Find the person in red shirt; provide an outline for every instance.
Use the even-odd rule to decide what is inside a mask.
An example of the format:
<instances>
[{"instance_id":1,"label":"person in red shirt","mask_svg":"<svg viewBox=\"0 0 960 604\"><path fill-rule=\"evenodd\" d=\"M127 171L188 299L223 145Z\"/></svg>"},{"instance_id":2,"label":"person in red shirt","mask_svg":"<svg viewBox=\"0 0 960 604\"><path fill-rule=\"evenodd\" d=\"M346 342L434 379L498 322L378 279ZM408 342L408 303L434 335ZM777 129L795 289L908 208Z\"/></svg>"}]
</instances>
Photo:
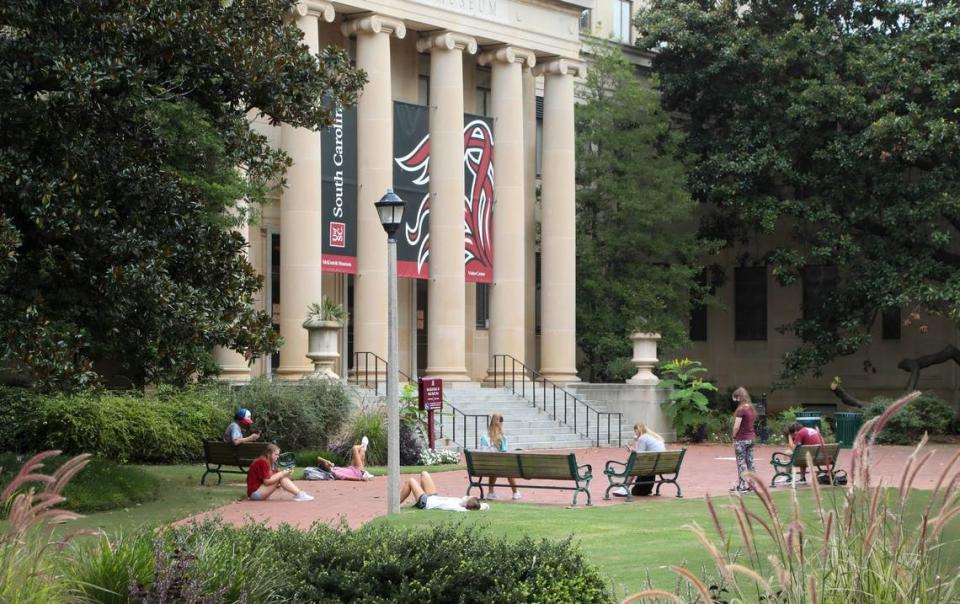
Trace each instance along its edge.
<instances>
[{"instance_id":1,"label":"person in red shirt","mask_svg":"<svg viewBox=\"0 0 960 604\"><path fill-rule=\"evenodd\" d=\"M280 455L280 448L274 444L268 444L264 453L253 461L248 471L247 480L247 489L248 497L252 500L264 500L270 497L277 489L281 489L294 495L293 501L309 501L314 499L312 496L300 490L290 479L293 469L274 471Z\"/></svg>"},{"instance_id":2,"label":"person in red shirt","mask_svg":"<svg viewBox=\"0 0 960 604\"><path fill-rule=\"evenodd\" d=\"M795 446L808 445L823 445L825 442L821 434L814 428L805 427L797 422L793 422L784 430L784 434L787 439L789 447L787 453L790 454ZM798 482L806 482L806 467L800 466L800 478Z\"/></svg>"}]
</instances>

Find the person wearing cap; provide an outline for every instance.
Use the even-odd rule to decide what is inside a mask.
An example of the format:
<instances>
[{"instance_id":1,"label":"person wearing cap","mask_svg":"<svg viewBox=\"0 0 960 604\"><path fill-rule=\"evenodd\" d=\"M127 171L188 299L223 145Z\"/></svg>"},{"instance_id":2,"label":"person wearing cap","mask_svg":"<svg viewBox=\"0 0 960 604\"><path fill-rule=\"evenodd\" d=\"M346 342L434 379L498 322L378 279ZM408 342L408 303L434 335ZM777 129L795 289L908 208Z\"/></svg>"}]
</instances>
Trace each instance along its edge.
<instances>
[{"instance_id":1,"label":"person wearing cap","mask_svg":"<svg viewBox=\"0 0 960 604\"><path fill-rule=\"evenodd\" d=\"M237 410L234 420L226 428L223 438L224 442L232 443L236 445L244 443L256 441L260 438L260 433L256 432L244 437L241 429L241 425L249 426L253 420L249 410L241 407Z\"/></svg>"}]
</instances>

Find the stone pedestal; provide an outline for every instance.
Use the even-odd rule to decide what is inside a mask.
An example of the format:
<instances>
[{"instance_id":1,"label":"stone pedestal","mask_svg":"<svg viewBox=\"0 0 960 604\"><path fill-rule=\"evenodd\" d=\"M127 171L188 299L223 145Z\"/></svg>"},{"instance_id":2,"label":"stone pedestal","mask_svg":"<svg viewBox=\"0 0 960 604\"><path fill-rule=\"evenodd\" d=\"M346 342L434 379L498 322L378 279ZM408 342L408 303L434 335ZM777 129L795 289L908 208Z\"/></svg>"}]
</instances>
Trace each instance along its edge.
<instances>
[{"instance_id":1,"label":"stone pedestal","mask_svg":"<svg viewBox=\"0 0 960 604\"><path fill-rule=\"evenodd\" d=\"M654 386L660 381L652 370L658 364L657 343L661 338L660 334L655 333L635 332L630 336L633 343L633 357L631 361L637 368L637 373L627 381L628 384Z\"/></svg>"},{"instance_id":2,"label":"stone pedestal","mask_svg":"<svg viewBox=\"0 0 960 604\"><path fill-rule=\"evenodd\" d=\"M676 441L676 434L669 420L663 412L661 404L669 399L669 389L629 384L603 384L582 383L570 385L566 388L581 398L608 412L618 412L622 414L622 431L623 444L633 444L632 428L635 423L642 422L671 442Z\"/></svg>"}]
</instances>

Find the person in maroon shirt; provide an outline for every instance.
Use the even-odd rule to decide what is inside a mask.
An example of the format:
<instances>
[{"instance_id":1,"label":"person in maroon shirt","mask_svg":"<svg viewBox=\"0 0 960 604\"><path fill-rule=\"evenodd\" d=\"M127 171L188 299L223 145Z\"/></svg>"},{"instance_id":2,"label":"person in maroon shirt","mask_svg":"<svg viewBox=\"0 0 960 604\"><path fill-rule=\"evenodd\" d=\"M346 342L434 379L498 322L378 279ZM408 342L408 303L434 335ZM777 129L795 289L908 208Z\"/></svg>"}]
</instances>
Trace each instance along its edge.
<instances>
[{"instance_id":1,"label":"person in maroon shirt","mask_svg":"<svg viewBox=\"0 0 960 604\"><path fill-rule=\"evenodd\" d=\"M732 393L732 398L738 405L734 414L734 420L732 432L734 443L738 475L737 485L729 490L743 493L751 490L748 482L743 478L746 471L755 472L753 453L755 434L756 411L752 404L750 396L745 387L741 386Z\"/></svg>"},{"instance_id":2,"label":"person in maroon shirt","mask_svg":"<svg viewBox=\"0 0 960 604\"><path fill-rule=\"evenodd\" d=\"M281 489L294 495L293 501L309 501L314 499L312 496L300 490L290 479L293 469L273 471L278 461L280 454L280 448L274 444L268 444L264 453L255 459L248 470L247 481L247 489L248 497L252 500L264 500L270 497L277 489Z\"/></svg>"},{"instance_id":3,"label":"person in maroon shirt","mask_svg":"<svg viewBox=\"0 0 960 604\"><path fill-rule=\"evenodd\" d=\"M790 454L795 446L808 445L823 445L825 442L821 434L816 429L803 426L797 422L793 422L784 430L784 434L787 439L789 447L787 453ZM801 466L799 482L806 482L806 467Z\"/></svg>"}]
</instances>

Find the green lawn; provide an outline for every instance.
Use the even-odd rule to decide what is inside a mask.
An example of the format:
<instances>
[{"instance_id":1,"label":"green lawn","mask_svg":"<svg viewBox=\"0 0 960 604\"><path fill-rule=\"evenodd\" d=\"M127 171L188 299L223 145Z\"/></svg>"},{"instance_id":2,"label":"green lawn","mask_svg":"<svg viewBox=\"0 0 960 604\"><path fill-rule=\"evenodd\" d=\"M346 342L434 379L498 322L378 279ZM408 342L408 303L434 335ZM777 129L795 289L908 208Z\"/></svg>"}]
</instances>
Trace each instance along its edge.
<instances>
[{"instance_id":1,"label":"green lawn","mask_svg":"<svg viewBox=\"0 0 960 604\"><path fill-rule=\"evenodd\" d=\"M239 474L223 474L223 482L216 486L217 475L208 475L207 486L200 486L200 479L206 469L201 464L189 465L145 465L132 467L142 469L160 479L159 496L156 500L106 512L88 514L81 519L70 523L69 528L98 528L111 535L140 528L151 528L172 522L244 498L246 494L246 476ZM465 469L463 465L430 466L431 473ZM401 466L401 473L416 473L424 470L424 466ZM386 475L386 467L369 467L371 473L378 476ZM302 469L298 468L294 474L294 479L302 479Z\"/></svg>"},{"instance_id":2,"label":"green lawn","mask_svg":"<svg viewBox=\"0 0 960 604\"><path fill-rule=\"evenodd\" d=\"M460 522L482 525L493 534L513 540L525 535L555 539L573 538L580 546L587 559L599 566L611 580L617 601L647 587L648 576L654 587L673 589L677 578L669 569L669 565L682 565L698 572L703 568L714 569L712 561L695 536L684 527L696 523L716 535L705 503L702 499L672 500L601 507L579 507L570 509L535 505L493 505L489 511L475 514L444 514L440 512L425 512L407 508L398 516L373 521L411 528L433 525L438 522ZM945 532L945 538L953 543L943 550L951 559L945 568L960 565L960 521L958 517ZM803 521L809 525L815 523L812 488L798 491ZM732 529L733 515L722 508L728 503L725 497L715 501L722 522L728 530ZM789 491L774 493L776 503L782 514L791 508ZM746 499L750 507L765 517L760 500L751 496ZM927 492L921 492L915 496L917 509L926 501ZM840 490L833 490L827 497L840 497Z\"/></svg>"},{"instance_id":3,"label":"green lawn","mask_svg":"<svg viewBox=\"0 0 960 604\"><path fill-rule=\"evenodd\" d=\"M686 526L695 523L713 532L712 521L702 499L671 499L605 506L569 508L528 504L495 504L488 512L462 515L418 511L407 508L397 517L377 519L373 522L413 528L444 522L463 522L482 525L493 534L511 539L527 536L535 538L564 539L570 537L579 544L587 559L600 567L610 579L618 600L647 586L648 577L654 586L672 589L677 580L668 566L680 564L698 571L714 567L706 552ZM100 528L109 534L159 526L242 498L245 494L245 476L226 473L220 486L200 486L199 481L204 470L202 465L178 465L174 466L139 466L162 481L158 500L118 510L92 514L69 524L70 528ZM952 544L942 551L954 568L960 564L960 520L954 519L945 532L945 539ZM814 526L812 489L801 489L798 494L804 522ZM716 502L723 524L732 529L733 516L724 509L728 501L725 496ZM773 494L780 510L790 510L790 492L783 490ZM917 514L928 496L928 492L917 492L912 498ZM750 496L745 501L759 512L761 505L758 498ZM431 472L459 469L463 466L433 466ZM423 471L422 466L402 467L404 474ZM386 473L384 467L371 467L370 471L378 476ZM828 498L841 496L841 490L826 490Z\"/></svg>"}]
</instances>

